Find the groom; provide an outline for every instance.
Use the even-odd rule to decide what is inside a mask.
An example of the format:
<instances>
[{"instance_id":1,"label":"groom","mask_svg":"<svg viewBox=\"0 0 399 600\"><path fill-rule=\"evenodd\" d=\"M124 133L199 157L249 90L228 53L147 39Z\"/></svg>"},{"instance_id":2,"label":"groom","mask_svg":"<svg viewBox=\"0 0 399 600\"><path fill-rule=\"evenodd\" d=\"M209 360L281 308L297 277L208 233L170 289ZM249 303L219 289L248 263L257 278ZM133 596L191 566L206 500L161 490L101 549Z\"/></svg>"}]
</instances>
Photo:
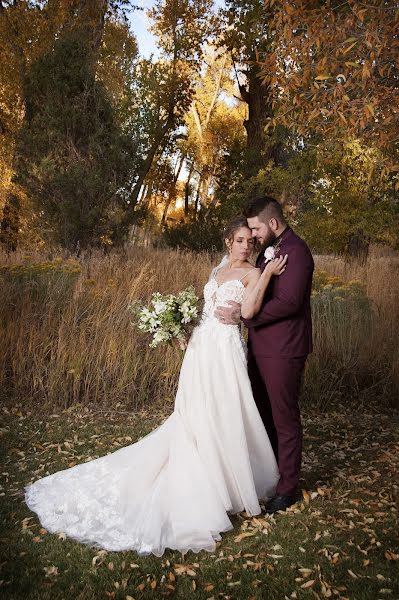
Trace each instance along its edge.
<instances>
[{"instance_id":1,"label":"groom","mask_svg":"<svg viewBox=\"0 0 399 600\"><path fill-rule=\"evenodd\" d=\"M251 319L242 319L248 330L248 370L255 400L275 453L280 473L276 494L266 505L266 513L272 513L284 510L295 502L301 464L302 440L302 430L299 407L299 394L307 355L312 351L312 330L310 300L314 262L308 246L286 223L281 206L273 197L261 197L250 202L244 212L254 236L263 248L255 264L262 272L268 259L288 254L287 268L283 274L272 279L267 289L259 313ZM219 308L216 315L225 318L224 322L237 323L239 307L237 303L231 303L231 308ZM264 249L268 248L265 259Z\"/></svg>"}]
</instances>

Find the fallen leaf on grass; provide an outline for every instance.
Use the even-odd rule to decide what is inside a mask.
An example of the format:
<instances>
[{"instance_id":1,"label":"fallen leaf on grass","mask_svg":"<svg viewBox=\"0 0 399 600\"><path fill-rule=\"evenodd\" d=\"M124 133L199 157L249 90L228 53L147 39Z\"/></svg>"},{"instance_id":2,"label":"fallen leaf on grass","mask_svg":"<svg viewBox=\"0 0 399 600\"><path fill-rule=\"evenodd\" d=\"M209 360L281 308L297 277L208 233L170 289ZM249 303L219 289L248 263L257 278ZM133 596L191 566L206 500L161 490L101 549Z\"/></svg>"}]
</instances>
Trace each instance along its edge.
<instances>
[{"instance_id":1,"label":"fallen leaf on grass","mask_svg":"<svg viewBox=\"0 0 399 600\"><path fill-rule=\"evenodd\" d=\"M206 583L204 587L204 591L209 592L213 590L214 589L214 585L210 583Z\"/></svg>"},{"instance_id":2,"label":"fallen leaf on grass","mask_svg":"<svg viewBox=\"0 0 399 600\"><path fill-rule=\"evenodd\" d=\"M192 569L192 565L190 565L177 564L174 568L176 574L179 575L185 575L185 574L189 575L193 577L196 577L196 572Z\"/></svg>"},{"instance_id":3,"label":"fallen leaf on grass","mask_svg":"<svg viewBox=\"0 0 399 600\"><path fill-rule=\"evenodd\" d=\"M355 574L352 570L348 569L348 573L352 578L357 579L359 578L359 575Z\"/></svg>"},{"instance_id":4,"label":"fallen leaf on grass","mask_svg":"<svg viewBox=\"0 0 399 600\"><path fill-rule=\"evenodd\" d=\"M45 575L49 577L58 575L58 567L54 566L50 566L48 567L44 567Z\"/></svg>"},{"instance_id":5,"label":"fallen leaf on grass","mask_svg":"<svg viewBox=\"0 0 399 600\"><path fill-rule=\"evenodd\" d=\"M240 534L234 539L235 543L238 543L242 541L243 539L257 535L258 531L255 531L251 532L245 532Z\"/></svg>"},{"instance_id":6,"label":"fallen leaf on grass","mask_svg":"<svg viewBox=\"0 0 399 600\"><path fill-rule=\"evenodd\" d=\"M22 520L22 529L24 530L31 526L33 526L33 524L29 524L29 521L34 517L27 517Z\"/></svg>"},{"instance_id":7,"label":"fallen leaf on grass","mask_svg":"<svg viewBox=\"0 0 399 600\"><path fill-rule=\"evenodd\" d=\"M399 560L399 554L395 554L394 552L390 551L386 551L384 554L385 558L390 561L394 561Z\"/></svg>"},{"instance_id":8,"label":"fallen leaf on grass","mask_svg":"<svg viewBox=\"0 0 399 600\"><path fill-rule=\"evenodd\" d=\"M313 586L316 580L314 579L310 580L309 580L303 584L301 586L302 589L307 589Z\"/></svg>"},{"instance_id":9,"label":"fallen leaf on grass","mask_svg":"<svg viewBox=\"0 0 399 600\"><path fill-rule=\"evenodd\" d=\"M298 571L305 577L309 577L311 574L312 573L312 569L306 568L299 568Z\"/></svg>"},{"instance_id":10,"label":"fallen leaf on grass","mask_svg":"<svg viewBox=\"0 0 399 600\"><path fill-rule=\"evenodd\" d=\"M107 551L103 550L101 550L93 557L92 561L92 565L94 566L102 564L106 555L107 555Z\"/></svg>"}]
</instances>

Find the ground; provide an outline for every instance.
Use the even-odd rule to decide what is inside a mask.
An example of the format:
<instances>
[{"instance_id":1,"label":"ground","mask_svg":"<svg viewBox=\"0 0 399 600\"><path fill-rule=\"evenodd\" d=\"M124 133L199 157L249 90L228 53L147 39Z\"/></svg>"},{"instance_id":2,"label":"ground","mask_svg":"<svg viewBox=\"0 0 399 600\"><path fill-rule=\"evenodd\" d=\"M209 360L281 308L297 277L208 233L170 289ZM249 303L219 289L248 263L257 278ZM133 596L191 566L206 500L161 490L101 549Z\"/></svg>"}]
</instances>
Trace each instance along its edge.
<instances>
[{"instance_id":1,"label":"ground","mask_svg":"<svg viewBox=\"0 0 399 600\"><path fill-rule=\"evenodd\" d=\"M166 416L162 413L133 413L119 405L113 412L91 411L78 407L68 411L42 412L18 407L3 408L1 434L3 464L1 498L1 529L0 592L3 599L58 600L171 598L224 599L284 599L331 598L357 600L399 599L399 480L399 414L386 412L379 414L359 408L348 411L340 408L325 415L304 411L304 457L300 500L286 513L270 517L249 518L243 513L233 518L235 529L224 536L214 553L185 554L167 551L163 557L139 557L133 552L112 553L98 550L46 532L23 502L23 486L39 477L98 456L131 443L150 431Z\"/></svg>"}]
</instances>

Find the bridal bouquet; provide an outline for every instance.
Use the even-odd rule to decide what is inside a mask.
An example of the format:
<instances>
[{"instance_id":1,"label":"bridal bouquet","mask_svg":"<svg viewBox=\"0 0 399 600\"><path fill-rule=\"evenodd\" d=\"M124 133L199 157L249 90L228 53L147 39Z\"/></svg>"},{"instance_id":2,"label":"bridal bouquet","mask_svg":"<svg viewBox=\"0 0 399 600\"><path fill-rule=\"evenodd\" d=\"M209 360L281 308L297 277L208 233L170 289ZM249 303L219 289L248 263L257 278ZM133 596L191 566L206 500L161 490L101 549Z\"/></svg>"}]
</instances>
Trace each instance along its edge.
<instances>
[{"instance_id":1,"label":"bridal bouquet","mask_svg":"<svg viewBox=\"0 0 399 600\"><path fill-rule=\"evenodd\" d=\"M198 318L198 298L193 287L189 287L176 295L169 294L164 296L158 292L153 293L151 300L150 306L144 306L137 303L131 304L129 308L135 317L136 322L131 324L136 326L141 330L152 334L152 340L149 347L155 348L160 342L171 342L174 338L181 341L184 340L188 332L189 326Z\"/></svg>"}]
</instances>

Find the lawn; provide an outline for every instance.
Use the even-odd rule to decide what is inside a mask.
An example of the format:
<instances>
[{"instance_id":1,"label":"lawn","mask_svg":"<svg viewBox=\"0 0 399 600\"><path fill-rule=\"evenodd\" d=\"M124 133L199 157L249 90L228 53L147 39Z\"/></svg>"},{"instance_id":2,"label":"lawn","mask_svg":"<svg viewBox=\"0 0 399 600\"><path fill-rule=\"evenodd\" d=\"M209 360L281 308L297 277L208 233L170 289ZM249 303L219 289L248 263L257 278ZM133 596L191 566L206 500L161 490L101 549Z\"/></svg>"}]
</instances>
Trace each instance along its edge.
<instances>
[{"instance_id":1,"label":"lawn","mask_svg":"<svg viewBox=\"0 0 399 600\"><path fill-rule=\"evenodd\" d=\"M248 599L322 598L382 600L399 598L399 530L398 521L399 499L399 414L393 413L376 414L370 410L340 410L316 416L309 411L304 414L305 441L302 480L302 499L287 512L273 517L248 518L244 513L234 517L234 530L225 535L214 553L185 554L167 551L162 558L137 556L134 552L104 552L46 532L23 502L23 486L36 478L101 455L131 443L147 433L167 415L160 413L132 413L119 404L113 412L91 411L80 406L51 414L27 409L25 405L2 409L1 442L3 460L1 498L1 597L5 599L53 600L114 598L126 600L146 598Z\"/></svg>"}]
</instances>

